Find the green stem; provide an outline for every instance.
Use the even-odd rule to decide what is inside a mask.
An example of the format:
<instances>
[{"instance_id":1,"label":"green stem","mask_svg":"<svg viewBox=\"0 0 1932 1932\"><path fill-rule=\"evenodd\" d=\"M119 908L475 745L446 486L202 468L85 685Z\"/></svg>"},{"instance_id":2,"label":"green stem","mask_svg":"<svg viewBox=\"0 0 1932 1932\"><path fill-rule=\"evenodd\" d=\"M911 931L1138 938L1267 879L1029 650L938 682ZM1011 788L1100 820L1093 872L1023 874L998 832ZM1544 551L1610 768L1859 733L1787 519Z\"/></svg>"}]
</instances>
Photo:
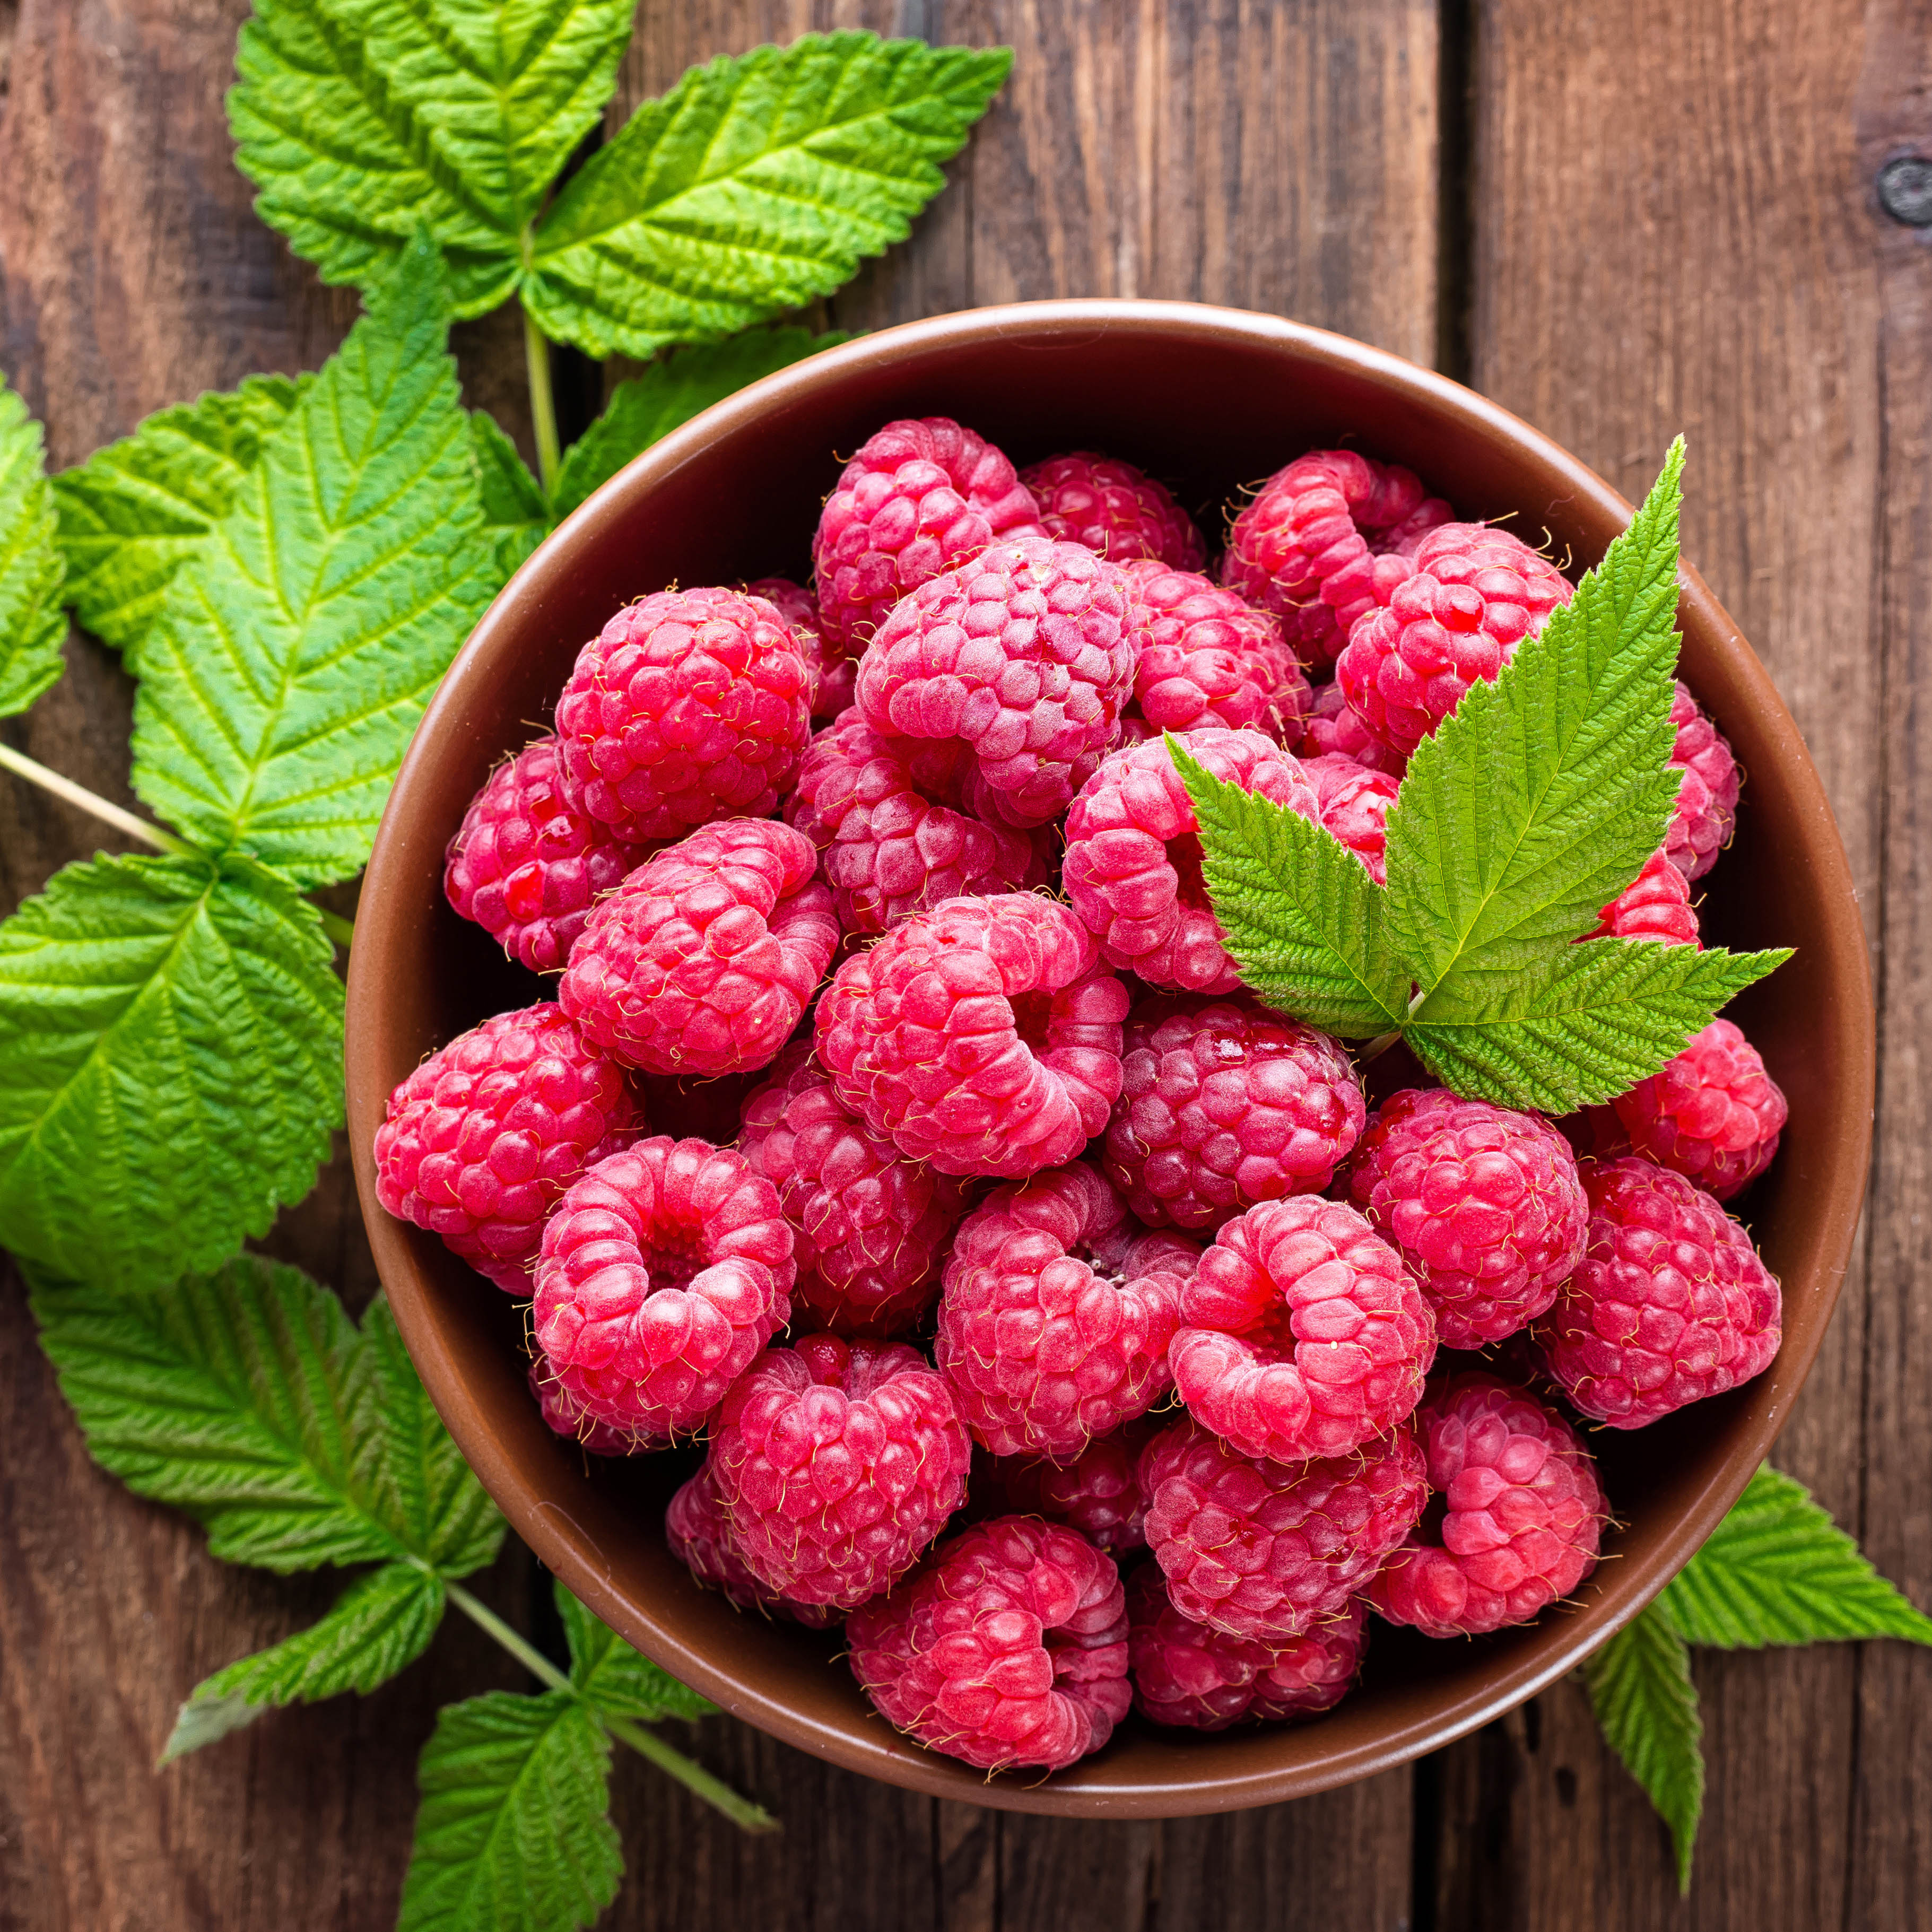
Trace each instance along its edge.
<instances>
[{"instance_id":1,"label":"green stem","mask_svg":"<svg viewBox=\"0 0 1932 1932\"><path fill-rule=\"evenodd\" d=\"M352 948L355 932L354 922L318 904L316 908L325 932L338 946L345 951Z\"/></svg>"},{"instance_id":2,"label":"green stem","mask_svg":"<svg viewBox=\"0 0 1932 1932\"><path fill-rule=\"evenodd\" d=\"M1356 1055L1357 1065L1366 1065L1378 1058L1402 1037L1400 1030L1392 1030L1373 1038Z\"/></svg>"},{"instance_id":3,"label":"green stem","mask_svg":"<svg viewBox=\"0 0 1932 1932\"><path fill-rule=\"evenodd\" d=\"M769 1832L779 1828L776 1820L638 1724L598 1711L597 1714L610 1734L659 1767L748 1832ZM458 1584L446 1585L449 1600L550 1688L577 1694L568 1677L508 1624Z\"/></svg>"},{"instance_id":4,"label":"green stem","mask_svg":"<svg viewBox=\"0 0 1932 1932\"><path fill-rule=\"evenodd\" d=\"M155 850L179 856L195 856L196 849L175 835L152 824L4 744L0 742L0 768L4 768Z\"/></svg>"},{"instance_id":5,"label":"green stem","mask_svg":"<svg viewBox=\"0 0 1932 1932\"><path fill-rule=\"evenodd\" d=\"M547 498L554 492L560 461L560 450L551 377L550 344L526 306L523 312L528 383L542 485Z\"/></svg>"}]
</instances>

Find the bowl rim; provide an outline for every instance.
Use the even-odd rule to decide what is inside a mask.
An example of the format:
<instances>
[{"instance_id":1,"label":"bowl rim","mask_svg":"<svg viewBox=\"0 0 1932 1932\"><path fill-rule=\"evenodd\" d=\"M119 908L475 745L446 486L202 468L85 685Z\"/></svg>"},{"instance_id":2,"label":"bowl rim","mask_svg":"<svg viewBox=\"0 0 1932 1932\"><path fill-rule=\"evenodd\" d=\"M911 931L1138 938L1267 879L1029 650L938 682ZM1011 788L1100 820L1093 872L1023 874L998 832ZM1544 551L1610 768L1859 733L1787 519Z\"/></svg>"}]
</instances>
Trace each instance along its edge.
<instances>
[{"instance_id":1,"label":"bowl rim","mask_svg":"<svg viewBox=\"0 0 1932 1932\"><path fill-rule=\"evenodd\" d=\"M404 844L431 744L464 713L495 640L521 628L525 611L602 542L635 496L660 489L716 436L740 433L856 366L890 368L964 343L1077 340L1105 332L1272 347L1371 383L1558 475L1588 512L1621 527L1633 513L1630 504L1587 466L1504 408L1450 379L1348 338L1257 312L1183 302L1082 298L1005 304L928 317L854 339L761 379L669 433L602 485L534 550L472 631L424 714L394 786L367 867L349 970L345 1041L348 1122L358 1194L376 1264L402 1336L440 1416L513 1529L585 1604L644 1652L735 1716L842 1766L915 1790L1016 1810L1079 1816L1175 1816L1244 1808L1328 1790L1405 1763L1464 1736L1543 1690L1641 1612L1715 1527L1770 1448L1816 1356L1840 1292L1863 1198L1870 1148L1876 1028L1870 967L1848 862L1819 774L1766 669L1695 569L1680 568L1680 627L1702 632L1731 682L1768 730L1829 917L1815 939L1828 982L1842 1003L1846 1064L1811 1189L1823 1203L1812 1251L1820 1316L1801 1338L1787 1335L1772 1370L1756 1383L1737 1442L1672 1523L1619 1568L1610 1593L1582 1615L1549 1618L1550 1640L1448 1703L1316 1762L1192 1778L1178 1768L1160 1784L1108 1782L1105 1757L1044 1782L988 1780L876 1726L860 1732L801 1712L716 1666L615 1588L590 1539L521 1468L463 1379L405 1235L376 1200L372 1140L387 1097L372 1040L382 999L382 967L410 919L387 874Z\"/></svg>"}]
</instances>

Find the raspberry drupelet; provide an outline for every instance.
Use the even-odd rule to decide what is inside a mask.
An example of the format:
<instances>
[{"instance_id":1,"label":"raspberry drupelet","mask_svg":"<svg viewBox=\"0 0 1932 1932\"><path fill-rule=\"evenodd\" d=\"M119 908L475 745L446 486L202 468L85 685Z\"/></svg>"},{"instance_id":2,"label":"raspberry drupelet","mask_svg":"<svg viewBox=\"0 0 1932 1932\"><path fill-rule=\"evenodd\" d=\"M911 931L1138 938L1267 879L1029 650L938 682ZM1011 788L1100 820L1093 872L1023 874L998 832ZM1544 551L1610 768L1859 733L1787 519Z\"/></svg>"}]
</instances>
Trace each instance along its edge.
<instances>
[{"instance_id":1,"label":"raspberry drupelet","mask_svg":"<svg viewBox=\"0 0 1932 1932\"><path fill-rule=\"evenodd\" d=\"M1698 916L1693 904L1689 879L1663 850L1650 857L1635 879L1602 912L1600 926L1587 938L1612 937L1700 946Z\"/></svg>"},{"instance_id":2,"label":"raspberry drupelet","mask_svg":"<svg viewBox=\"0 0 1932 1932\"><path fill-rule=\"evenodd\" d=\"M666 1510L664 1523L667 1544L701 1587L718 1589L735 1606L820 1629L837 1623L842 1613L825 1605L800 1604L771 1594L745 1564L718 1493L708 1459L705 1465L674 1493Z\"/></svg>"},{"instance_id":3,"label":"raspberry drupelet","mask_svg":"<svg viewBox=\"0 0 1932 1932\"><path fill-rule=\"evenodd\" d=\"M949 418L896 420L877 431L850 458L822 511L812 548L820 630L830 648L853 658L862 654L896 604L917 587L1003 537L1043 534L1036 502L1003 452Z\"/></svg>"},{"instance_id":4,"label":"raspberry drupelet","mask_svg":"<svg viewBox=\"0 0 1932 1932\"><path fill-rule=\"evenodd\" d=\"M706 826L648 860L592 910L559 986L560 1001L593 1042L624 1064L660 1074L718 1075L759 1068L772 1061L805 1012L841 936L830 892L816 878L817 851L803 834L772 820L739 819Z\"/></svg>"},{"instance_id":5,"label":"raspberry drupelet","mask_svg":"<svg viewBox=\"0 0 1932 1932\"><path fill-rule=\"evenodd\" d=\"M1320 823L1336 840L1359 857L1376 884L1385 883L1386 820L1397 795L1398 780L1342 754L1330 754L1302 761L1304 771L1314 787L1319 802Z\"/></svg>"},{"instance_id":6,"label":"raspberry drupelet","mask_svg":"<svg viewBox=\"0 0 1932 1932\"><path fill-rule=\"evenodd\" d=\"M816 601L809 590L786 578L773 577L760 579L744 586L747 595L762 598L773 606L790 629L804 656L809 676L808 706L813 721L830 722L852 704L857 660L831 647L824 638Z\"/></svg>"},{"instance_id":7,"label":"raspberry drupelet","mask_svg":"<svg viewBox=\"0 0 1932 1932\"><path fill-rule=\"evenodd\" d=\"M1152 1722L1213 1732L1243 1723L1275 1723L1317 1715L1339 1703L1359 1672L1366 1642L1366 1620L1358 1598L1300 1636L1278 1643L1231 1636L1190 1618L1175 1606L1159 1565L1148 1563L1137 1568L1127 1582L1130 1665L1136 1708Z\"/></svg>"},{"instance_id":8,"label":"raspberry drupelet","mask_svg":"<svg viewBox=\"0 0 1932 1932\"><path fill-rule=\"evenodd\" d=\"M1400 781L1406 770L1407 757L1384 744L1348 703L1339 683L1332 680L1316 688L1298 742L1290 740L1290 746L1305 760L1337 754Z\"/></svg>"},{"instance_id":9,"label":"raspberry drupelet","mask_svg":"<svg viewBox=\"0 0 1932 1932\"><path fill-rule=\"evenodd\" d=\"M1695 880L1712 868L1734 831L1742 775L1730 744L1697 704L1687 686L1678 681L1670 715L1676 735L1671 761L1683 774L1665 852L1688 880Z\"/></svg>"},{"instance_id":10,"label":"raspberry drupelet","mask_svg":"<svg viewBox=\"0 0 1932 1932\"><path fill-rule=\"evenodd\" d=\"M1181 1235L1142 1230L1116 1190L1093 1168L1081 1162L998 1189L962 1222L945 1268L934 1354L976 1439L998 1456L1034 1454L1070 1462L1094 1440L1146 1412L1171 1384L1166 1354L1178 1319L1183 1285L1198 1258L1198 1246Z\"/></svg>"},{"instance_id":11,"label":"raspberry drupelet","mask_svg":"<svg viewBox=\"0 0 1932 1932\"><path fill-rule=\"evenodd\" d=\"M696 1429L788 1318L794 1269L792 1237L772 1186L734 1150L657 1136L602 1161L566 1193L544 1227L532 1315L535 1342L551 1363L559 1388L592 1418L640 1433L668 1436Z\"/></svg>"},{"instance_id":12,"label":"raspberry drupelet","mask_svg":"<svg viewBox=\"0 0 1932 1932\"><path fill-rule=\"evenodd\" d=\"M1580 1413L1616 1428L1640 1428L1692 1402L1729 1390L1759 1375L1774 1359L1782 1338L1780 1285L1756 1252L1747 1234L1714 1198L1684 1176L1638 1156L1580 1165L1591 1209L1584 1258L1530 1335L1544 1370Z\"/></svg>"},{"instance_id":13,"label":"raspberry drupelet","mask_svg":"<svg viewBox=\"0 0 1932 1932\"><path fill-rule=\"evenodd\" d=\"M1155 740L1124 747L1108 756L1082 787L1066 816L1063 880L1068 898L1114 968L1132 971L1150 986L1192 992L1226 992L1239 984L1236 968L1226 949L1204 880L1198 826L1192 805L1164 741ZM1319 803L1298 760L1259 733L1210 728L1181 734L1180 742L1212 775L1316 820Z\"/></svg>"},{"instance_id":14,"label":"raspberry drupelet","mask_svg":"<svg viewBox=\"0 0 1932 1932\"><path fill-rule=\"evenodd\" d=\"M1550 1306L1582 1256L1588 1208L1571 1148L1561 1132L1543 1118L1434 1088L1403 1090L1382 1103L1363 1134L1349 1169L1348 1197L1402 1256L1430 1303L1440 1342L1456 1349L1480 1349L1520 1330Z\"/></svg>"},{"instance_id":15,"label":"raspberry drupelet","mask_svg":"<svg viewBox=\"0 0 1932 1932\"><path fill-rule=\"evenodd\" d=\"M453 1251L508 1293L527 1295L546 1216L584 1172L643 1130L643 1114L620 1066L597 1049L556 1003L547 1002L494 1016L451 1042L407 1076L391 1095L374 1144L379 1199L388 1213L437 1234Z\"/></svg>"},{"instance_id":16,"label":"raspberry drupelet","mask_svg":"<svg viewBox=\"0 0 1932 1932\"><path fill-rule=\"evenodd\" d=\"M811 676L802 649L778 610L761 598L719 587L658 592L621 610L582 650L555 709L568 798L572 806L632 844L674 838L717 818L770 812L792 779L808 736Z\"/></svg>"},{"instance_id":17,"label":"raspberry drupelet","mask_svg":"<svg viewBox=\"0 0 1932 1932\"><path fill-rule=\"evenodd\" d=\"M1019 480L1033 494L1042 527L1054 539L1080 544L1117 562L1149 559L1168 568L1198 572L1206 560L1206 545L1202 534L1165 485L1126 461L1093 452L1079 452L1047 458L1019 472Z\"/></svg>"},{"instance_id":18,"label":"raspberry drupelet","mask_svg":"<svg viewBox=\"0 0 1932 1932\"><path fill-rule=\"evenodd\" d=\"M1732 1198L1762 1172L1774 1156L1789 1111L1785 1096L1767 1072L1761 1055L1733 1022L1720 1018L1712 1021L1661 1069L1612 1102L1634 1152L1684 1174L1721 1202Z\"/></svg>"},{"instance_id":19,"label":"raspberry drupelet","mask_svg":"<svg viewBox=\"0 0 1932 1932\"><path fill-rule=\"evenodd\" d=\"M1488 1374L1467 1373L1432 1391L1415 1417L1432 1496L1444 1508L1438 1526L1416 1530L1368 1586L1369 1601L1383 1617L1438 1638L1479 1634L1531 1621L1550 1604L1569 1595L1595 1566L1609 1510L1592 1458L1568 1423L1544 1403Z\"/></svg>"},{"instance_id":20,"label":"raspberry drupelet","mask_svg":"<svg viewBox=\"0 0 1932 1932\"><path fill-rule=\"evenodd\" d=\"M1316 1456L1340 1456L1396 1426L1415 1407L1436 1348L1436 1327L1427 1300L1400 1255L1352 1207L1305 1194L1253 1207L1222 1226L1182 1293L1182 1322L1169 1352L1177 1388L1193 1418L1244 1455L1288 1462Z\"/></svg>"},{"instance_id":21,"label":"raspberry drupelet","mask_svg":"<svg viewBox=\"0 0 1932 1932\"><path fill-rule=\"evenodd\" d=\"M974 1526L946 1543L894 1591L854 1610L845 1624L851 1669L866 1694L887 1720L930 1748L989 1772L1025 1767L1059 1770L1102 1747L1130 1707L1124 1591L1114 1562L1074 1530L1028 1518L1006 1517Z\"/></svg>"},{"instance_id":22,"label":"raspberry drupelet","mask_svg":"<svg viewBox=\"0 0 1932 1932\"><path fill-rule=\"evenodd\" d=\"M1145 1000L1130 1016L1125 1036L1122 1090L1107 1129L1105 1167L1144 1222L1206 1231L1259 1202L1324 1190L1360 1135L1366 1115L1360 1082L1346 1051L1329 1036L1239 993L1224 997L1188 996Z\"/></svg>"},{"instance_id":23,"label":"raspberry drupelet","mask_svg":"<svg viewBox=\"0 0 1932 1932\"><path fill-rule=\"evenodd\" d=\"M531 1361L527 1383L544 1423L554 1432L575 1443L586 1454L604 1457L622 1457L669 1447L669 1437L650 1435L601 1421L585 1412L562 1387L548 1360L540 1353Z\"/></svg>"},{"instance_id":24,"label":"raspberry drupelet","mask_svg":"<svg viewBox=\"0 0 1932 1932\"><path fill-rule=\"evenodd\" d=\"M794 1601L847 1610L888 1588L918 1558L963 1501L972 1448L952 1390L920 1354L907 1346L816 1335L766 1352L728 1390L713 1421L709 1463L739 1556L766 1592Z\"/></svg>"},{"instance_id":25,"label":"raspberry drupelet","mask_svg":"<svg viewBox=\"0 0 1932 1932\"><path fill-rule=\"evenodd\" d=\"M839 968L815 1011L817 1053L843 1102L905 1155L950 1174L1022 1177L1066 1162L1101 1129L1120 1090L1121 1025L1128 1007L1126 988L1102 965L1094 941L1070 910L1038 896L1024 893L953 899L906 920Z\"/></svg>"},{"instance_id":26,"label":"raspberry drupelet","mask_svg":"<svg viewBox=\"0 0 1932 1932\"><path fill-rule=\"evenodd\" d=\"M1074 1460L1062 1466L1040 1458L1009 1457L982 1460L995 1493L1004 1498L1007 1510L1065 1523L1081 1532L1101 1549L1118 1558L1145 1547L1146 1499L1138 1485L1139 1454L1162 1424L1151 1414L1130 1422L1108 1435L1096 1438Z\"/></svg>"},{"instance_id":27,"label":"raspberry drupelet","mask_svg":"<svg viewBox=\"0 0 1932 1932\"><path fill-rule=\"evenodd\" d=\"M1372 1439L1352 1454L1286 1463L1246 1456L1197 1424L1184 1420L1157 1435L1142 1455L1140 1481L1148 1500L1146 1533L1175 1608L1192 1621L1235 1637L1279 1646L1346 1615L1351 1601L1421 1518L1429 1490L1423 1455L1406 1426Z\"/></svg>"}]
</instances>

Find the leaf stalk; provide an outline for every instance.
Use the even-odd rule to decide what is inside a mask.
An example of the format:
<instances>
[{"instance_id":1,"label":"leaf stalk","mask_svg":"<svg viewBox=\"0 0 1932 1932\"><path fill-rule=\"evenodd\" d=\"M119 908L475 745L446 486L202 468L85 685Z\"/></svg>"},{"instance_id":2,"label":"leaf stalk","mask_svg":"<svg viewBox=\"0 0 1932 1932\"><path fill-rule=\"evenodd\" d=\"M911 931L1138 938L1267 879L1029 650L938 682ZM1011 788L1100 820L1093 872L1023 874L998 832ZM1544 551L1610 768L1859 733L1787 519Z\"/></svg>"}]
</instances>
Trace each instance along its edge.
<instances>
[{"instance_id":1,"label":"leaf stalk","mask_svg":"<svg viewBox=\"0 0 1932 1932\"><path fill-rule=\"evenodd\" d=\"M4 768L154 850L182 856L197 856L197 849L184 840L146 820L5 744L0 742L0 768Z\"/></svg>"},{"instance_id":2,"label":"leaf stalk","mask_svg":"<svg viewBox=\"0 0 1932 1932\"><path fill-rule=\"evenodd\" d=\"M522 308L528 385L542 487L548 500L554 492L562 458L552 382L550 342L526 306Z\"/></svg>"}]
</instances>

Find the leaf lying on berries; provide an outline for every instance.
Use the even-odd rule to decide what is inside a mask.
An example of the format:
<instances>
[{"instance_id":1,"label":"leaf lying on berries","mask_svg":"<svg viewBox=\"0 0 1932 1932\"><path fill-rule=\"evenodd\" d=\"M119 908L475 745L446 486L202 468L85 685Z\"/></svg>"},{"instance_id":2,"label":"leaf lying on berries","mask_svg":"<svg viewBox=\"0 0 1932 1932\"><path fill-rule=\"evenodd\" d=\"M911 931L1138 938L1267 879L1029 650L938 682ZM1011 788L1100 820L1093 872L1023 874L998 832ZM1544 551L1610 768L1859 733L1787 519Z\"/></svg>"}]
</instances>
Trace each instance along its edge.
<instances>
[{"instance_id":1,"label":"leaf lying on berries","mask_svg":"<svg viewBox=\"0 0 1932 1932\"><path fill-rule=\"evenodd\" d=\"M64 566L56 542L57 515L44 469L41 430L19 397L0 379L0 717L24 710L61 676L67 620L59 602Z\"/></svg>"}]
</instances>

